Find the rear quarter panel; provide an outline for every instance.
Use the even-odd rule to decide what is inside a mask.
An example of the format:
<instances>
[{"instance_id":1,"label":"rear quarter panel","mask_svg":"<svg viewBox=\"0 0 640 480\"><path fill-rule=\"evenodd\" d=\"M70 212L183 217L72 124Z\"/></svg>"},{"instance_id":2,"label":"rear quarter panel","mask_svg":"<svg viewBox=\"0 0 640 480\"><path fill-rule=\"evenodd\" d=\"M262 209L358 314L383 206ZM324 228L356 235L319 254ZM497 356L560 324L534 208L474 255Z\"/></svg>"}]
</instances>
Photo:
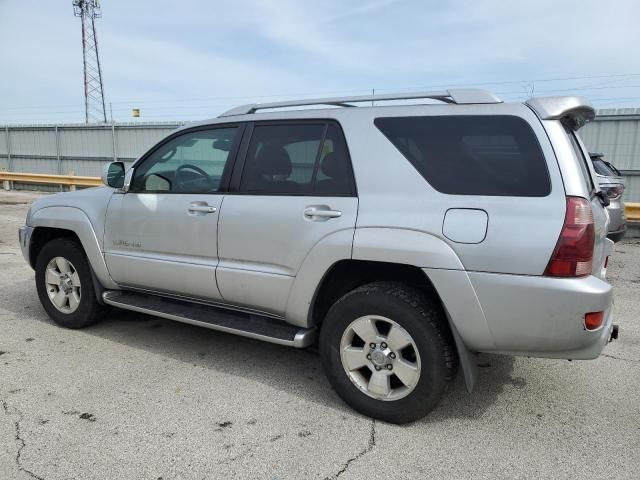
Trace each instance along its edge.
<instances>
[{"instance_id":1,"label":"rear quarter panel","mask_svg":"<svg viewBox=\"0 0 640 480\"><path fill-rule=\"evenodd\" d=\"M356 227L356 241L354 245L354 257L358 256L363 246L357 242L359 229L388 228L408 229L431 235L448 245L460 260L462 268L468 271L480 271L530 275L539 275L543 273L554 249L564 220L565 208L565 193L561 175L551 144L538 118L526 106L518 104L497 104L493 105L431 105L408 107L388 107L372 109L366 114L355 116L343 115L341 119L351 154L358 187L360 205ZM516 115L528 122L538 139L547 162L551 184L551 193L546 197L508 197L443 194L434 189L382 133L373 124L374 119L380 117L436 115L493 115ZM442 228L446 211L452 208L483 209L489 216L486 238L480 244L466 244L453 242L443 235ZM433 263L421 267L436 266L437 252L425 251L423 257L433 253Z\"/></svg>"}]
</instances>

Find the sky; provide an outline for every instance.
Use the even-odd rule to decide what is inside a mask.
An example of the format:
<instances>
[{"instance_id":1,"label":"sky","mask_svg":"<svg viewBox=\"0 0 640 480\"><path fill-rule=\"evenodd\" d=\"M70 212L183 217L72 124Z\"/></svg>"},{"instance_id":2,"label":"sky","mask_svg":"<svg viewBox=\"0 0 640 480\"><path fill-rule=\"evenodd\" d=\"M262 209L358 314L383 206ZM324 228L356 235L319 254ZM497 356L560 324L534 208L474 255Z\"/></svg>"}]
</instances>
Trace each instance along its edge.
<instances>
[{"instance_id":1,"label":"sky","mask_svg":"<svg viewBox=\"0 0 640 480\"><path fill-rule=\"evenodd\" d=\"M523 100L534 95L584 95L598 107L640 107L639 0L428 1L410 0L245 0L227 1L101 0L102 16L96 22L108 115L111 109L114 121L132 121L131 108L141 109L140 122L207 119L239 104L321 96L351 95L445 89L449 87L477 87L491 90L504 100ZM84 107L80 19L73 16L72 0L0 0L0 124L84 122Z\"/></svg>"}]
</instances>

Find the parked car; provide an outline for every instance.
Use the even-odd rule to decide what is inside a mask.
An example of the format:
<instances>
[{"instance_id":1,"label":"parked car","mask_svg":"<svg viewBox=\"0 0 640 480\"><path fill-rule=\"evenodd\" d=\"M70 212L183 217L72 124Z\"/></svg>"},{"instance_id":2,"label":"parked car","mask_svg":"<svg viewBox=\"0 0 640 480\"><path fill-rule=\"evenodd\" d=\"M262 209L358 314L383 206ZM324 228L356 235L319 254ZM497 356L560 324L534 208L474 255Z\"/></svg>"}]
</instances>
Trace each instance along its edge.
<instances>
[{"instance_id":1,"label":"parked car","mask_svg":"<svg viewBox=\"0 0 640 480\"><path fill-rule=\"evenodd\" d=\"M600 153L590 153L590 157L593 164L597 180L601 190L607 195L610 204L606 207L609 213L610 221L608 229L608 237L615 242L620 241L624 236L626 232L626 221L624 205L622 198L625 188L621 174L611 163L604 160L604 154Z\"/></svg>"},{"instance_id":2,"label":"parked car","mask_svg":"<svg viewBox=\"0 0 640 480\"><path fill-rule=\"evenodd\" d=\"M476 352L568 359L595 359L618 331L613 322L612 287L606 280L606 262L614 243L606 238L608 221L592 164L576 130L595 116L591 104L579 97L538 97L523 103L504 103L487 91L467 89L428 93L319 99L240 106L213 119L183 127L159 142L127 169L120 161L110 164L103 177L107 187L47 196L35 201L18 236L26 259L35 270L36 290L47 314L62 327L83 328L101 319L111 306L290 346L307 347L319 340L319 353L330 383L345 402L366 415L398 424L418 419L434 408L460 366L469 391L477 380ZM380 106L384 101L411 99L419 104Z\"/></svg>"}]
</instances>

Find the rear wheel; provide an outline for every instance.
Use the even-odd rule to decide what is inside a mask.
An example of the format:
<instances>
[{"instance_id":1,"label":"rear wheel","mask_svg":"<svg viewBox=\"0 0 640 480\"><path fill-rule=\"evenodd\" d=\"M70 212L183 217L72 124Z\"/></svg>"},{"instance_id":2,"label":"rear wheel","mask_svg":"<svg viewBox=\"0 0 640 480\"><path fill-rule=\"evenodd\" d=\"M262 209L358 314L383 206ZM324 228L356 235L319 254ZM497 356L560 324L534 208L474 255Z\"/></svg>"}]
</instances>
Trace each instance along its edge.
<instances>
[{"instance_id":1,"label":"rear wheel","mask_svg":"<svg viewBox=\"0 0 640 480\"><path fill-rule=\"evenodd\" d=\"M404 423L420 419L435 407L446 387L455 374L456 358L455 351L445 316L439 303L413 288L397 283L380 282L359 287L338 300L327 314L320 335L320 352L324 368L331 384L344 401L362 414L393 423Z\"/></svg>"},{"instance_id":2,"label":"rear wheel","mask_svg":"<svg viewBox=\"0 0 640 480\"><path fill-rule=\"evenodd\" d=\"M38 255L35 268L37 290L40 301L47 313L57 324L69 328L83 328L100 320L106 311L106 307L99 304L96 299L89 265L82 249L75 241L65 238L59 238L51 241L44 246Z\"/></svg>"}]
</instances>

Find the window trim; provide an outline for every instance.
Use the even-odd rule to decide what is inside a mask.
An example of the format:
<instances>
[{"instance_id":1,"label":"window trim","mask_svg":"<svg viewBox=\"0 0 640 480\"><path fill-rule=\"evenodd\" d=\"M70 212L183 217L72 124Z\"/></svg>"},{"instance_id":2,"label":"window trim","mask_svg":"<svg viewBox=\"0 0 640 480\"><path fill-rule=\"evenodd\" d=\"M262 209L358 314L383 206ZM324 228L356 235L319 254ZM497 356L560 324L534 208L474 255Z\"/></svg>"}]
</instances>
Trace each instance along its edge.
<instances>
[{"instance_id":1,"label":"window trim","mask_svg":"<svg viewBox=\"0 0 640 480\"><path fill-rule=\"evenodd\" d=\"M578 158L576 159L580 162L581 167L580 169L582 174L582 168L583 166L585 170L588 178L586 179L587 185L586 185L590 198L593 198L597 192L596 185L596 181L593 177L595 170L591 161L591 158L586 155L582 148L580 139L575 131L568 127L567 125L563 124L563 128L565 131L572 149Z\"/></svg>"},{"instance_id":2,"label":"window trim","mask_svg":"<svg viewBox=\"0 0 640 480\"><path fill-rule=\"evenodd\" d=\"M527 119L519 115L511 114L492 114L480 113L482 114L464 115L423 115L387 116L374 118L373 123L378 131L416 171L421 178L432 188L437 192L443 195L465 196L472 197L511 198L545 198L551 196L554 190L554 186L547 157L539 138L532 126ZM393 142L383 131L378 124L378 120L393 119L418 118L469 118L472 117L506 117L518 119L524 123L529 130L534 139L543 160L546 176L548 183L548 191L543 195L502 195L486 194L452 193L442 191L431 183L418 169L413 163Z\"/></svg>"},{"instance_id":3,"label":"window trim","mask_svg":"<svg viewBox=\"0 0 640 480\"><path fill-rule=\"evenodd\" d=\"M302 197L358 197L357 188L351 156L344 131L338 121L334 119L318 118L305 119L261 120L247 122L247 123L232 174L227 194L232 195L255 196L279 196ZM331 194L315 192L289 193L255 192L244 192L240 191L241 180L244 172L249 148L255 127L258 126L278 126L281 125L323 125L325 128L323 135L323 141L326 136L329 125L335 125L342 138L346 156L348 170L350 175L349 182L351 192L347 194ZM320 148L313 168L319 170L319 160Z\"/></svg>"},{"instance_id":4,"label":"window trim","mask_svg":"<svg viewBox=\"0 0 640 480\"><path fill-rule=\"evenodd\" d=\"M142 165L159 149L176 138L188 134L200 131L224 129L229 128L238 128L238 134L230 151L228 159L230 174L222 178L218 191L214 192L186 192L159 190L139 190L131 188L125 193L139 194L198 195L209 195L224 194L228 193L229 186L234 168L238 158L239 148L243 140L246 129L246 122L233 122L231 123L226 123L203 125L196 126L184 129L180 129L158 142L133 163L131 168L133 171L131 178L132 186L136 169Z\"/></svg>"}]
</instances>

